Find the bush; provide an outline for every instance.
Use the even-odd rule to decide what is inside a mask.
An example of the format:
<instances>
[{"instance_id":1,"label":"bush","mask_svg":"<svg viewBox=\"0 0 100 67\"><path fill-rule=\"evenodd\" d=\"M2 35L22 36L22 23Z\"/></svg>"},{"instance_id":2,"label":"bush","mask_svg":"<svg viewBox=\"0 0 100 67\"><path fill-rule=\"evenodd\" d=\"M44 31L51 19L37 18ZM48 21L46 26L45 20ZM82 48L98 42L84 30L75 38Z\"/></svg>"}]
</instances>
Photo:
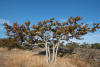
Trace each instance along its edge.
<instances>
[{"instance_id":1,"label":"bush","mask_svg":"<svg viewBox=\"0 0 100 67\"><path fill-rule=\"evenodd\" d=\"M10 40L7 38L3 39L0 39L0 47L8 47L9 50L13 48L21 48L21 45L20 47L21 43L20 45L19 43L14 40Z\"/></svg>"},{"instance_id":2,"label":"bush","mask_svg":"<svg viewBox=\"0 0 100 67\"><path fill-rule=\"evenodd\" d=\"M21 44L15 41L12 42L11 41L8 47L8 50L11 50L13 48L21 48Z\"/></svg>"},{"instance_id":3,"label":"bush","mask_svg":"<svg viewBox=\"0 0 100 67\"><path fill-rule=\"evenodd\" d=\"M98 49L100 49L100 43L93 43L95 44L91 44L91 48Z\"/></svg>"},{"instance_id":4,"label":"bush","mask_svg":"<svg viewBox=\"0 0 100 67\"><path fill-rule=\"evenodd\" d=\"M68 48L79 48L79 44L77 43L69 43L65 46Z\"/></svg>"},{"instance_id":5,"label":"bush","mask_svg":"<svg viewBox=\"0 0 100 67\"><path fill-rule=\"evenodd\" d=\"M8 47L10 43L9 40L10 39L0 39L0 47Z\"/></svg>"},{"instance_id":6,"label":"bush","mask_svg":"<svg viewBox=\"0 0 100 67\"><path fill-rule=\"evenodd\" d=\"M91 45L87 43L84 42L84 43L80 45L80 48L91 48Z\"/></svg>"}]
</instances>

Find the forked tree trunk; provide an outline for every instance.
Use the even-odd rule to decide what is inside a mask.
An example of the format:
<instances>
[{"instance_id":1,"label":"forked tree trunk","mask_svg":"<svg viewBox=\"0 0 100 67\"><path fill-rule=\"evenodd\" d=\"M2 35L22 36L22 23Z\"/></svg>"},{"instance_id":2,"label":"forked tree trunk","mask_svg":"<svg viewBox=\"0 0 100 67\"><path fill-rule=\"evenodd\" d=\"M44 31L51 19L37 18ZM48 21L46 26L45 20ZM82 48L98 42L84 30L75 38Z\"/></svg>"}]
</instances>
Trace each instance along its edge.
<instances>
[{"instance_id":1,"label":"forked tree trunk","mask_svg":"<svg viewBox=\"0 0 100 67\"><path fill-rule=\"evenodd\" d=\"M53 51L52 62L56 63L58 50L59 45L59 41L58 44L57 42L55 46L53 43Z\"/></svg>"},{"instance_id":2,"label":"forked tree trunk","mask_svg":"<svg viewBox=\"0 0 100 67\"><path fill-rule=\"evenodd\" d=\"M57 45L53 44L53 53L52 58L52 62L56 63L57 56L59 44L59 42L57 43L55 44ZM50 48L48 44L47 46L47 42L45 43L46 53L46 59L47 63L50 63L51 59L50 56L51 56L50 52Z\"/></svg>"}]
</instances>

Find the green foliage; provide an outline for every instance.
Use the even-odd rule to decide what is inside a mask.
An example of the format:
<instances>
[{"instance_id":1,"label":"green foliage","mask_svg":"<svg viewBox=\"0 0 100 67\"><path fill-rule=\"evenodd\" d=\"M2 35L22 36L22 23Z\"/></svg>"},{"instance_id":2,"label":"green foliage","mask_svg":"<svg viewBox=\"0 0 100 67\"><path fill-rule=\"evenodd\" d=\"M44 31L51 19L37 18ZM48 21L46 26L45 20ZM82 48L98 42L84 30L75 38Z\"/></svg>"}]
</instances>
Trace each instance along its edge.
<instances>
[{"instance_id":1,"label":"green foliage","mask_svg":"<svg viewBox=\"0 0 100 67\"><path fill-rule=\"evenodd\" d=\"M78 43L70 43L66 44L66 47L69 48L83 48L96 49L100 49L100 43L89 44L84 42L84 43L79 45Z\"/></svg>"},{"instance_id":2,"label":"green foliage","mask_svg":"<svg viewBox=\"0 0 100 67\"><path fill-rule=\"evenodd\" d=\"M0 47L8 47L10 43L8 39L0 39Z\"/></svg>"},{"instance_id":3,"label":"green foliage","mask_svg":"<svg viewBox=\"0 0 100 67\"><path fill-rule=\"evenodd\" d=\"M69 43L65 46L68 48L79 48L79 44L77 43Z\"/></svg>"},{"instance_id":4,"label":"green foliage","mask_svg":"<svg viewBox=\"0 0 100 67\"><path fill-rule=\"evenodd\" d=\"M84 43L80 45L80 48L91 48L91 45L87 43L84 42Z\"/></svg>"},{"instance_id":5,"label":"green foliage","mask_svg":"<svg viewBox=\"0 0 100 67\"><path fill-rule=\"evenodd\" d=\"M100 49L100 43L93 43L95 44L91 44L91 48L98 49Z\"/></svg>"},{"instance_id":6,"label":"green foliage","mask_svg":"<svg viewBox=\"0 0 100 67\"><path fill-rule=\"evenodd\" d=\"M8 39L0 39L0 47L8 47L9 50L13 48L21 48L20 44L16 41Z\"/></svg>"}]
</instances>

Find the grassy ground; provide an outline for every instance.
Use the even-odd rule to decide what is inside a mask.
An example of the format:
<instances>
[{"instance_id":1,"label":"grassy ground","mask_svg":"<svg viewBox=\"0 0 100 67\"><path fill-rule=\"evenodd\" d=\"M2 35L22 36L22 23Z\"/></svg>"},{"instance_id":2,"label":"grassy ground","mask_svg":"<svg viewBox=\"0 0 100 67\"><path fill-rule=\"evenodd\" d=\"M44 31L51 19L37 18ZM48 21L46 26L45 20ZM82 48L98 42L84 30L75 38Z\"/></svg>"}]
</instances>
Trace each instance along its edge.
<instances>
[{"instance_id":1,"label":"grassy ground","mask_svg":"<svg viewBox=\"0 0 100 67\"><path fill-rule=\"evenodd\" d=\"M46 59L44 55L35 55L39 53L38 52L42 50L43 49L39 49L32 51L28 51L24 50L14 49L10 51L9 51L5 48L0 48L0 67L92 67L88 64L86 64L86 63L75 59L61 58L58 57L57 59L57 63L55 64L52 63L48 64L46 63Z\"/></svg>"}]
</instances>

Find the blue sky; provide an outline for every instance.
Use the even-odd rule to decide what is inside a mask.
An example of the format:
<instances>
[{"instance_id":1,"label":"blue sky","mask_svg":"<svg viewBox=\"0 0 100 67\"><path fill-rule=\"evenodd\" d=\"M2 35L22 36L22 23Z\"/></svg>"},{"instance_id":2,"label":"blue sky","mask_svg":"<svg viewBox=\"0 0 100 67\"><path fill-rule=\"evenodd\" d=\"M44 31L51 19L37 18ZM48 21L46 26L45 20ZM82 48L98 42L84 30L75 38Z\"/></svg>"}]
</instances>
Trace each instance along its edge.
<instances>
[{"instance_id":1,"label":"blue sky","mask_svg":"<svg viewBox=\"0 0 100 67\"><path fill-rule=\"evenodd\" d=\"M17 22L21 24L25 22L26 21L31 21L31 24L37 24L38 21L40 21L48 19L52 17L53 17L57 20L61 21L61 22L66 20L68 17L73 16L78 16L83 17L82 23L83 22L91 24L94 22L100 22L100 0L0 0L0 38L2 38L6 37L4 32L5 32L2 25L3 22L6 21L10 24L12 24L12 23L17 21ZM100 29L99 31L91 34L86 34L88 35L84 36L84 40L79 41L74 39L73 41L80 42L80 43L85 42L91 43L98 42L100 43L100 39L99 41L100 35Z\"/></svg>"}]
</instances>

